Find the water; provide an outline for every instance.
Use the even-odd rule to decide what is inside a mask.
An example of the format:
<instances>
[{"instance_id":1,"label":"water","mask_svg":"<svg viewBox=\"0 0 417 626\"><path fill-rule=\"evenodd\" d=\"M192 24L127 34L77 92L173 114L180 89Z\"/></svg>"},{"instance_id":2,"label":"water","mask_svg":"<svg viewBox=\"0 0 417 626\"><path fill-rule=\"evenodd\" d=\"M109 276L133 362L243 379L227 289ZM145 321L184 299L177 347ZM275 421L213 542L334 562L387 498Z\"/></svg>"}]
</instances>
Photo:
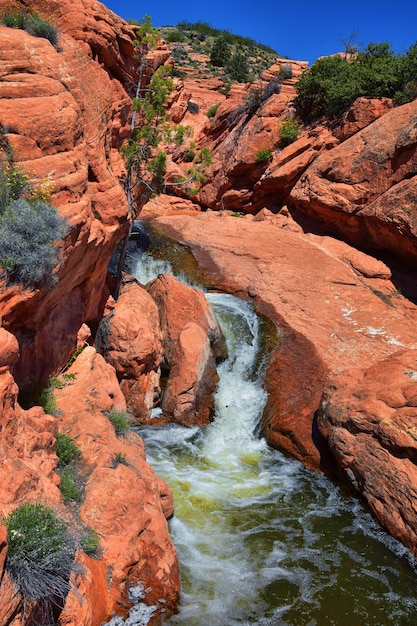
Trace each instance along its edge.
<instances>
[{"instance_id":1,"label":"water","mask_svg":"<svg viewBox=\"0 0 417 626\"><path fill-rule=\"evenodd\" d=\"M179 555L182 581L181 610L166 624L186 626L283 625L294 626L335 625L340 626L409 625L414 623L417 606L415 561L402 546L384 533L357 501L349 497L323 477L310 472L298 463L269 448L256 434L266 397L261 382L257 353L260 344L259 321L249 304L223 294L207 294L228 340L229 359L220 366L220 381L215 402L215 421L205 429L171 426L160 429L145 427L138 429L146 443L148 460L174 491L175 516L170 523L170 530Z\"/></svg>"}]
</instances>

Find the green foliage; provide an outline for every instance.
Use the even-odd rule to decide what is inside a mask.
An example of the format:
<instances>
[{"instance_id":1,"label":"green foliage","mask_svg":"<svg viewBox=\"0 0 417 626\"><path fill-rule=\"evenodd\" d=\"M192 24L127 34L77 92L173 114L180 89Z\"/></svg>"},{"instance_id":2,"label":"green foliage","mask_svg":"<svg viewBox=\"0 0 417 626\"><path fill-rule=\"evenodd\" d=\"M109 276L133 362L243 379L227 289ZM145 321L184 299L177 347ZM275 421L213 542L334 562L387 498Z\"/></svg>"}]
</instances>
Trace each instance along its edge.
<instances>
[{"instance_id":1,"label":"green foliage","mask_svg":"<svg viewBox=\"0 0 417 626\"><path fill-rule=\"evenodd\" d=\"M281 65L279 73L279 79L282 80L287 80L291 78L292 78L293 74L292 67L290 64L283 64L285 65Z\"/></svg>"},{"instance_id":2,"label":"green foliage","mask_svg":"<svg viewBox=\"0 0 417 626\"><path fill-rule=\"evenodd\" d=\"M194 159L196 154L194 150L190 148L187 148L184 152L183 158L185 162L192 162Z\"/></svg>"},{"instance_id":3,"label":"green foliage","mask_svg":"<svg viewBox=\"0 0 417 626\"><path fill-rule=\"evenodd\" d=\"M39 286L51 284L53 271L58 261L58 253L55 247L55 242L61 239L66 229L66 223L49 203L39 200L37 196L29 182L29 177L11 162L0 168L0 265L7 276L8 284L21 283L26 286Z\"/></svg>"},{"instance_id":4,"label":"green foliage","mask_svg":"<svg viewBox=\"0 0 417 626\"><path fill-rule=\"evenodd\" d=\"M220 88L219 91L221 94L227 96L230 92L232 84L229 78L224 81L224 83L223 87Z\"/></svg>"},{"instance_id":5,"label":"green foliage","mask_svg":"<svg viewBox=\"0 0 417 626\"><path fill-rule=\"evenodd\" d=\"M242 82L247 82L249 78L249 65L247 56L241 52L236 52L227 62L226 70L232 81Z\"/></svg>"},{"instance_id":6,"label":"green foliage","mask_svg":"<svg viewBox=\"0 0 417 626\"><path fill-rule=\"evenodd\" d=\"M100 538L98 533L95 529L91 528L87 528L84 534L81 539L81 547L85 553L91 556L98 556L100 544Z\"/></svg>"},{"instance_id":7,"label":"green foliage","mask_svg":"<svg viewBox=\"0 0 417 626\"><path fill-rule=\"evenodd\" d=\"M57 433L55 437L56 437L56 453L59 459L59 465L64 466L70 464L70 463L79 459L81 455L81 453L79 449L75 443L72 437L64 433Z\"/></svg>"},{"instance_id":8,"label":"green foliage","mask_svg":"<svg viewBox=\"0 0 417 626\"><path fill-rule=\"evenodd\" d=\"M226 30L221 30L213 27L208 23L199 21L194 23L183 20L177 24L178 31L193 31L200 33L206 37L213 37L217 38L222 37L231 45L239 45L246 46L250 48L259 48L269 54L277 55L277 51L266 45L256 41L251 38L233 34Z\"/></svg>"},{"instance_id":9,"label":"green foliage","mask_svg":"<svg viewBox=\"0 0 417 626\"><path fill-rule=\"evenodd\" d=\"M209 149L207 147L203 147L200 151L196 159L196 163L201 163L203 166L203 168L208 167L212 162L212 156Z\"/></svg>"},{"instance_id":10,"label":"green foliage","mask_svg":"<svg viewBox=\"0 0 417 626\"><path fill-rule=\"evenodd\" d=\"M24 14L21 12L14 12L12 13L6 13L2 18L2 23L7 27L19 29L24 29Z\"/></svg>"},{"instance_id":11,"label":"green foliage","mask_svg":"<svg viewBox=\"0 0 417 626\"><path fill-rule=\"evenodd\" d=\"M224 67L228 63L230 56L230 46L227 42L224 36L219 36L215 41L210 54L210 62L213 66L218 67Z\"/></svg>"},{"instance_id":12,"label":"green foliage","mask_svg":"<svg viewBox=\"0 0 417 626\"><path fill-rule=\"evenodd\" d=\"M54 389L58 389L62 388L63 384L59 379L52 375L48 378L48 384L46 388L41 391L38 401L40 406L44 408L45 413L52 415L54 415L56 411L56 399L53 393Z\"/></svg>"},{"instance_id":13,"label":"green foliage","mask_svg":"<svg viewBox=\"0 0 417 626\"><path fill-rule=\"evenodd\" d=\"M258 150L255 156L255 158L256 162L260 163L264 163L270 160L272 156L272 153L270 149L261 149L259 150Z\"/></svg>"},{"instance_id":14,"label":"green foliage","mask_svg":"<svg viewBox=\"0 0 417 626\"><path fill-rule=\"evenodd\" d=\"M130 424L128 420L125 412L113 409L108 413L108 417L112 424L114 428L117 435L121 435L128 431L130 427Z\"/></svg>"},{"instance_id":15,"label":"green foliage","mask_svg":"<svg viewBox=\"0 0 417 626\"><path fill-rule=\"evenodd\" d=\"M62 608L70 588L69 580L71 572L75 550L75 542L68 532L65 524L59 520L53 510L39 503L34 504L24 503L2 520L8 531L8 551L6 563L6 569L11 579L26 601L40 603L45 608L51 608L54 604Z\"/></svg>"},{"instance_id":16,"label":"green foliage","mask_svg":"<svg viewBox=\"0 0 417 626\"><path fill-rule=\"evenodd\" d=\"M299 125L296 120L288 116L283 122L280 129L280 147L283 148L288 145L292 143L297 139L300 129Z\"/></svg>"},{"instance_id":17,"label":"green foliage","mask_svg":"<svg viewBox=\"0 0 417 626\"><path fill-rule=\"evenodd\" d=\"M390 97L399 102L410 101L415 93L412 84L415 79L417 68L417 44L412 45L405 55L395 55L388 43L370 43L364 51L358 53L354 58L350 59L338 56L322 58L315 62L302 76L296 85L297 93L296 103L299 113L303 119L309 121L324 115L333 118L338 117L348 109L355 99L361 96L372 97Z\"/></svg>"},{"instance_id":18,"label":"green foliage","mask_svg":"<svg viewBox=\"0 0 417 626\"><path fill-rule=\"evenodd\" d=\"M60 474L60 483L59 488L62 494L64 501L71 501L80 502L82 498L82 494L80 490L74 477L74 470L69 466L65 466L62 470Z\"/></svg>"},{"instance_id":19,"label":"green foliage","mask_svg":"<svg viewBox=\"0 0 417 626\"><path fill-rule=\"evenodd\" d=\"M115 458L114 461L116 465L121 464L127 465L126 454L127 453L118 452L115 454Z\"/></svg>"},{"instance_id":20,"label":"green foliage","mask_svg":"<svg viewBox=\"0 0 417 626\"><path fill-rule=\"evenodd\" d=\"M217 103L209 107L208 111L207 112L207 117L209 118L211 118L215 117L216 114L219 107L221 103Z\"/></svg>"},{"instance_id":21,"label":"green foliage","mask_svg":"<svg viewBox=\"0 0 417 626\"><path fill-rule=\"evenodd\" d=\"M58 40L58 32L56 28L46 20L41 19L39 15L35 12L31 12L26 14L21 12L16 12L14 13L6 13L2 19L2 23L6 26L13 28L23 29L33 36L46 38L54 45L56 45Z\"/></svg>"}]
</instances>

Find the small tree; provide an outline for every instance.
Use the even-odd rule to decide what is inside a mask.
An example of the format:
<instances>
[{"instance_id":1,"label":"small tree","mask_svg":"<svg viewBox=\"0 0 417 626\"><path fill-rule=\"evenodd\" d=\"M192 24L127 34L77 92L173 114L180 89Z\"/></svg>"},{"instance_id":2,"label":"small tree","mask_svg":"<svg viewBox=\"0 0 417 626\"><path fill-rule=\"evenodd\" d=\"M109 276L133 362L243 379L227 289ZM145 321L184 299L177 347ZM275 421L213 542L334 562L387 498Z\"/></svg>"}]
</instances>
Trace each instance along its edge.
<instances>
[{"instance_id":1,"label":"small tree","mask_svg":"<svg viewBox=\"0 0 417 626\"><path fill-rule=\"evenodd\" d=\"M232 80L239 82L247 82L249 75L249 66L247 57L241 52L236 52L231 58L227 65L227 70L228 74Z\"/></svg>"},{"instance_id":2,"label":"small tree","mask_svg":"<svg viewBox=\"0 0 417 626\"><path fill-rule=\"evenodd\" d=\"M220 35L215 41L212 48L210 55L210 62L213 66L218 67L223 67L228 63L230 56L230 46L224 37Z\"/></svg>"}]
</instances>

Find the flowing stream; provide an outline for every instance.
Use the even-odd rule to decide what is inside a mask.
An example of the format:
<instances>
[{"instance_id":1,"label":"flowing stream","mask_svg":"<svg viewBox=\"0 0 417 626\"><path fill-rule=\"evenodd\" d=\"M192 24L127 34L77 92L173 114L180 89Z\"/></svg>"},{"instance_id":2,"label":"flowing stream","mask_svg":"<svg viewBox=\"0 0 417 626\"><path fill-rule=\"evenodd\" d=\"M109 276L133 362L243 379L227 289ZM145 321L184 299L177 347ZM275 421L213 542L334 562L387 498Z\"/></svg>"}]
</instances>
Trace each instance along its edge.
<instances>
[{"instance_id":1,"label":"flowing stream","mask_svg":"<svg viewBox=\"0 0 417 626\"><path fill-rule=\"evenodd\" d=\"M166 624L190 626L278 625L305 626L356 626L409 625L414 622L417 609L416 565L408 551L382 531L360 504L326 479L307 470L300 464L271 449L256 435L266 397L262 385L262 369L259 354L262 340L259 321L250 304L224 294L206 294L227 338L229 358L219 366L220 380L215 401L215 419L207 429L187 428L174 425L162 428L142 427L137 430L146 442L148 460L170 486L175 498L175 516L170 522L170 530L179 555L182 581L181 605L178 613ZM152 273L170 269L147 254L146 280L153 278ZM144 282L143 254L131 259L129 270ZM132 618L131 625L148 623Z\"/></svg>"}]
</instances>

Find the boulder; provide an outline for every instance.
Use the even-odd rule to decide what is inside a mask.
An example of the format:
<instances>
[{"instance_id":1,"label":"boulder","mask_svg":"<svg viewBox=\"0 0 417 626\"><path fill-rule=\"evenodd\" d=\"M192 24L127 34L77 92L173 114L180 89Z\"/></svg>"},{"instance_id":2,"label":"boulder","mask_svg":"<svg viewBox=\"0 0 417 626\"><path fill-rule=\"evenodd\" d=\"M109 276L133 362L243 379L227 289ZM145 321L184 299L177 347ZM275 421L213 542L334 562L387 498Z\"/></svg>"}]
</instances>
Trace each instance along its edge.
<instances>
[{"instance_id":1,"label":"boulder","mask_svg":"<svg viewBox=\"0 0 417 626\"><path fill-rule=\"evenodd\" d=\"M215 364L216 360L225 356L226 349L224 337L212 310L203 293L199 290L185 285L169 274L162 274L148 285L149 292L157 304L159 311L164 357L168 371L168 380L162 401L164 416L174 421L188 425L197 424L205 424L209 423L217 377Z\"/></svg>"},{"instance_id":2,"label":"boulder","mask_svg":"<svg viewBox=\"0 0 417 626\"><path fill-rule=\"evenodd\" d=\"M96 337L96 348L115 369L130 411L137 421L141 423L149 423L150 413L160 394L159 380L162 357L161 333L157 306L151 296L132 277L124 280L118 300L113 305L112 312L101 321Z\"/></svg>"},{"instance_id":3,"label":"boulder","mask_svg":"<svg viewBox=\"0 0 417 626\"><path fill-rule=\"evenodd\" d=\"M401 540L413 553L417 554L417 525L414 505L417 495L417 350L395 352L387 358L367 368L346 370L332 380L324 392L318 416L318 426L335 458L343 476L360 495L365 498L376 517L391 534Z\"/></svg>"}]
</instances>

